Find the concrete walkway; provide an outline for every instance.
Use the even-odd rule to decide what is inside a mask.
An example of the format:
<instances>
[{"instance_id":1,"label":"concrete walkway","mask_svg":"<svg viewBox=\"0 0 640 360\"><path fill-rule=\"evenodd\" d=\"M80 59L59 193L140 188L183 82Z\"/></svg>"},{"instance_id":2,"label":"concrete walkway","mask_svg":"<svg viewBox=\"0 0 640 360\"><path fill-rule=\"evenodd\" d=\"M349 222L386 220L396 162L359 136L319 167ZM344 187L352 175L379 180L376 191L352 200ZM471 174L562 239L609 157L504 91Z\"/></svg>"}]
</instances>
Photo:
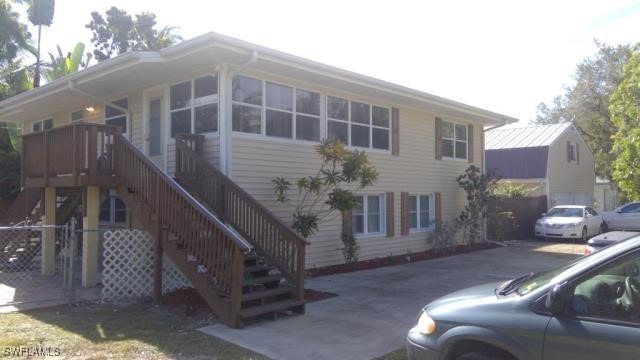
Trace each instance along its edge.
<instances>
[{"instance_id":1,"label":"concrete walkway","mask_svg":"<svg viewBox=\"0 0 640 360\"><path fill-rule=\"evenodd\" d=\"M283 318L277 321L264 321L239 330L230 329L220 323L200 329L204 333L215 336L275 359L371 359L403 347L405 334L414 323L420 309L429 302L450 292L473 285L490 282L495 283L529 272L549 269L569 261L582 253L583 247L569 245L556 248L542 248L550 243L516 242L509 246L450 257L364 271L307 279L306 288L337 293L338 297L307 304L305 315Z\"/></svg>"}]
</instances>

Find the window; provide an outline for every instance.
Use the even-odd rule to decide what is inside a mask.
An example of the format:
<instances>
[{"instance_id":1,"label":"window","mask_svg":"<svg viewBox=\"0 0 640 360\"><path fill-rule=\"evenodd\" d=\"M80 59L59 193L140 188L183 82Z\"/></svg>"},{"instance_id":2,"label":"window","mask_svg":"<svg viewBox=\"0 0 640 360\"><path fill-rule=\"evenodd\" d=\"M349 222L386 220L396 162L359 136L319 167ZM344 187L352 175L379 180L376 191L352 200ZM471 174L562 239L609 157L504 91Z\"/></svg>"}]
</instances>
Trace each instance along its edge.
<instances>
[{"instance_id":1,"label":"window","mask_svg":"<svg viewBox=\"0 0 640 360\"><path fill-rule=\"evenodd\" d=\"M171 136L174 138L176 134L183 133L193 133L200 134L218 132L218 80L217 75L208 75L198 78L177 84L170 87L170 102Z\"/></svg>"},{"instance_id":2,"label":"window","mask_svg":"<svg viewBox=\"0 0 640 360\"><path fill-rule=\"evenodd\" d=\"M128 114L112 106L106 105L105 108L105 124L119 127L122 133L127 133L127 120ZM113 104L118 106L122 108L128 109L128 98L124 98L112 102Z\"/></svg>"},{"instance_id":3,"label":"window","mask_svg":"<svg viewBox=\"0 0 640 360\"><path fill-rule=\"evenodd\" d=\"M242 76L236 76L233 81L232 105L233 131L258 134L275 137L311 141L320 141L320 94L283 85Z\"/></svg>"},{"instance_id":4,"label":"window","mask_svg":"<svg viewBox=\"0 0 640 360\"><path fill-rule=\"evenodd\" d=\"M568 158L570 163L577 163L577 157L578 159L577 150L577 144L572 142L569 142L568 151Z\"/></svg>"},{"instance_id":5,"label":"window","mask_svg":"<svg viewBox=\"0 0 640 360\"><path fill-rule=\"evenodd\" d=\"M35 132L33 133L44 131L52 128L53 126L53 119L49 118L51 119L48 119L36 121L32 124L32 132Z\"/></svg>"},{"instance_id":6,"label":"window","mask_svg":"<svg viewBox=\"0 0 640 360\"><path fill-rule=\"evenodd\" d=\"M433 225L434 217L434 212L433 195L414 195L409 197L409 207L408 212L409 228L414 230L429 229Z\"/></svg>"},{"instance_id":7,"label":"window","mask_svg":"<svg viewBox=\"0 0 640 360\"><path fill-rule=\"evenodd\" d=\"M373 196L360 196L356 197L357 204L352 213L352 230L354 234L375 234L383 232L384 228L384 197L381 195L377 195Z\"/></svg>"},{"instance_id":8,"label":"window","mask_svg":"<svg viewBox=\"0 0 640 360\"><path fill-rule=\"evenodd\" d=\"M467 159L467 145L468 141L467 134L467 126L468 125L442 121L442 156L448 158L463 159Z\"/></svg>"},{"instance_id":9,"label":"window","mask_svg":"<svg viewBox=\"0 0 640 360\"><path fill-rule=\"evenodd\" d=\"M573 294L570 308L575 315L579 317L625 321L640 322L640 307L637 306L636 293L640 287L638 280L640 264L640 252L636 251L625 256L609 265L598 269L579 280L573 289Z\"/></svg>"},{"instance_id":10,"label":"window","mask_svg":"<svg viewBox=\"0 0 640 360\"><path fill-rule=\"evenodd\" d=\"M85 110L83 109L81 109L70 113L70 118L71 122L75 122L84 120L85 118Z\"/></svg>"},{"instance_id":11,"label":"window","mask_svg":"<svg viewBox=\"0 0 640 360\"><path fill-rule=\"evenodd\" d=\"M327 96L327 137L338 140L345 144L352 146L386 150L390 150L390 109L373 105L331 96Z\"/></svg>"},{"instance_id":12,"label":"window","mask_svg":"<svg viewBox=\"0 0 640 360\"><path fill-rule=\"evenodd\" d=\"M127 221L127 210L124 202L118 198L114 196L109 196L103 200L100 207L99 219L100 223L111 224L125 224Z\"/></svg>"},{"instance_id":13,"label":"window","mask_svg":"<svg viewBox=\"0 0 640 360\"><path fill-rule=\"evenodd\" d=\"M621 213L640 213L640 203L634 203L625 206L621 209Z\"/></svg>"}]
</instances>

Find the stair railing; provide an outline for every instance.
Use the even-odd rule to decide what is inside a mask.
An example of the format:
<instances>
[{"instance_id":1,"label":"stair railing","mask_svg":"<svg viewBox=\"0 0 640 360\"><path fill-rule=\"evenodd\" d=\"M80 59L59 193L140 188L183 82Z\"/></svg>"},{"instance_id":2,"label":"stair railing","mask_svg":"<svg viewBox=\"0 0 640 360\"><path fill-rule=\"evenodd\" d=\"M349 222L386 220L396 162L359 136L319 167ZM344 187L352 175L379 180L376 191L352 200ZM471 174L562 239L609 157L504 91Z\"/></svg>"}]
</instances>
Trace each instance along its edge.
<instances>
[{"instance_id":1,"label":"stair railing","mask_svg":"<svg viewBox=\"0 0 640 360\"><path fill-rule=\"evenodd\" d=\"M189 255L195 256L199 264L205 267L219 289L225 294L231 296L232 307L239 307L243 275L244 256L238 256L239 250L245 254L252 251L252 245L229 230L225 224L220 221L138 149L119 133L114 140L115 173L134 198L143 203L157 218L158 223L171 234L176 237L175 241L183 246Z\"/></svg>"},{"instance_id":2,"label":"stair railing","mask_svg":"<svg viewBox=\"0 0 640 360\"><path fill-rule=\"evenodd\" d=\"M299 301L304 299L305 259L305 248L308 243L275 215L214 166L209 163L197 152L194 144L201 144L203 140L196 140L201 135L182 135L176 139L176 179L193 192L209 206L219 219L228 223L243 237L254 246L259 255L266 257L296 287L296 297Z\"/></svg>"}]
</instances>

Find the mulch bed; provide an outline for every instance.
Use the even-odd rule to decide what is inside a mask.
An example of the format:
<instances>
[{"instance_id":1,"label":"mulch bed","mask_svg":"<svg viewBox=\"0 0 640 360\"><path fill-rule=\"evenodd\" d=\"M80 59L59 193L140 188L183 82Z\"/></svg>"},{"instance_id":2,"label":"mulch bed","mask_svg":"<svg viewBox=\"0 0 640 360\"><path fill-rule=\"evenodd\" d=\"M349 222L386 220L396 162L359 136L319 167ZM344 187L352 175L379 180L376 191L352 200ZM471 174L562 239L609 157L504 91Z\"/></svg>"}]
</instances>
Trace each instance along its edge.
<instances>
[{"instance_id":1,"label":"mulch bed","mask_svg":"<svg viewBox=\"0 0 640 360\"><path fill-rule=\"evenodd\" d=\"M378 258L360 261L352 264L341 264L309 269L306 272L307 277L313 277L344 273L371 269L388 266L399 265L413 262L433 259L461 254L476 251L494 248L499 246L493 243L480 243L482 244L459 245L439 250L433 249L425 251L399 255L389 256L382 258Z\"/></svg>"}]
</instances>

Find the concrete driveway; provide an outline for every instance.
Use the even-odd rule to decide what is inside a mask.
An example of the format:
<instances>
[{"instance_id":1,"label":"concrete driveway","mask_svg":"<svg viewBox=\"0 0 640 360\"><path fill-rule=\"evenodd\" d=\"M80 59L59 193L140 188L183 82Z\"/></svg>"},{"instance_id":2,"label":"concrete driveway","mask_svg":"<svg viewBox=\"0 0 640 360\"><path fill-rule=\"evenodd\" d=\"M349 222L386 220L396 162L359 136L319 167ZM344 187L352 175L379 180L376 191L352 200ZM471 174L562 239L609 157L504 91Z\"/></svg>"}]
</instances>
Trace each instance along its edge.
<instances>
[{"instance_id":1,"label":"concrete driveway","mask_svg":"<svg viewBox=\"0 0 640 360\"><path fill-rule=\"evenodd\" d=\"M230 329L219 323L200 329L204 333L215 336L275 359L369 359L380 356L404 346L404 335L413 324L420 309L427 303L450 292L473 285L490 282L495 283L529 272L549 269L569 261L582 252L583 247L568 245L551 245L547 243L517 242L504 247L444 258L370 270L308 279L305 287L340 294L337 297L308 304L305 315L261 322L239 330Z\"/></svg>"}]
</instances>

